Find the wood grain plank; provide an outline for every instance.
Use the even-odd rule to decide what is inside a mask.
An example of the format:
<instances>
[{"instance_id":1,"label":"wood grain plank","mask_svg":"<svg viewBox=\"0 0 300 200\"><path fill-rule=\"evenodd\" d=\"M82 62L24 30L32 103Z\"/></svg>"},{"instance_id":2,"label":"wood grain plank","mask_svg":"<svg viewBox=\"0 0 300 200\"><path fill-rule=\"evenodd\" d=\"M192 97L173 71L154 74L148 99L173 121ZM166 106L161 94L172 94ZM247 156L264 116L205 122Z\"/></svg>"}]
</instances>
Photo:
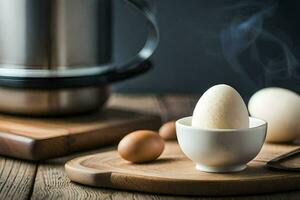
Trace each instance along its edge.
<instances>
[{"instance_id":1,"label":"wood grain plank","mask_svg":"<svg viewBox=\"0 0 300 200\"><path fill-rule=\"evenodd\" d=\"M85 187L80 185L71 183L69 179L65 176L63 163L55 161L57 160L52 160L47 163L44 163L39 166L34 187L33 192L31 199L37 199L35 200L44 199L54 199L52 200L61 199L109 199L110 193L109 191L101 190L99 191L89 187Z\"/></svg>"},{"instance_id":2,"label":"wood grain plank","mask_svg":"<svg viewBox=\"0 0 300 200\"><path fill-rule=\"evenodd\" d=\"M34 181L37 167L36 164L19 160L12 159L3 157L0 157L0 199L6 199L4 200L15 199L28 199L30 196Z\"/></svg>"}]
</instances>

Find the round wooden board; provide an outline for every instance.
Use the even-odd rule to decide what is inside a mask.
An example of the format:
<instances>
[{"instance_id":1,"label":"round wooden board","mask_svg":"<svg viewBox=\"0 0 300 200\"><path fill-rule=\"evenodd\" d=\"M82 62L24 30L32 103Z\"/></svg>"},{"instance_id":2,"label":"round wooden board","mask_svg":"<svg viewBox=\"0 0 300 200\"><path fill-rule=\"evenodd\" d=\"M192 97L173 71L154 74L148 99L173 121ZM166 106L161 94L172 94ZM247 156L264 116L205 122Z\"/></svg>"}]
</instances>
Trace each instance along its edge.
<instances>
[{"instance_id":1,"label":"round wooden board","mask_svg":"<svg viewBox=\"0 0 300 200\"><path fill-rule=\"evenodd\" d=\"M186 158L181 151L176 142L168 142L162 156L154 162L143 164L133 164L121 159L116 151L112 151L76 158L66 163L65 167L67 175L72 181L92 186L147 192L164 194L183 195L194 195L217 196L266 193L293 190L300 189L300 173L296 173L277 171L273 171L265 167L265 162L279 155L295 149L297 145L277 145L265 144L262 150L255 160L249 163L247 169L241 172L229 173L222 174L201 172L196 170L194 163Z\"/></svg>"}]
</instances>

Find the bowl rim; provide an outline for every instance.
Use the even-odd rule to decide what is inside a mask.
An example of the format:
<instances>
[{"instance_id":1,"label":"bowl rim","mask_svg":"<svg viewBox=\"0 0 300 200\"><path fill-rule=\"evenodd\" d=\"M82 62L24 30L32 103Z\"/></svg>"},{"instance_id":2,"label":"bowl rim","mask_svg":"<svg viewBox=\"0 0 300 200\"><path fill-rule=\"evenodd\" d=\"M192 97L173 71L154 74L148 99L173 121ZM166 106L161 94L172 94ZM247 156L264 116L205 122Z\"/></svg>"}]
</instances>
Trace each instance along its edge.
<instances>
[{"instance_id":1,"label":"bowl rim","mask_svg":"<svg viewBox=\"0 0 300 200\"><path fill-rule=\"evenodd\" d=\"M185 119L186 120L192 119L192 116L187 116L189 117L184 117L177 120L176 122L176 126L180 126L186 128L186 129L195 130L201 130L211 132L235 132L246 131L259 128L262 127L266 127L268 123L264 120L263 119L250 116L249 115L249 120L257 120L261 122L261 124L260 125L247 128L237 129L214 129L202 128L192 127L191 125L187 125L182 123Z\"/></svg>"}]
</instances>

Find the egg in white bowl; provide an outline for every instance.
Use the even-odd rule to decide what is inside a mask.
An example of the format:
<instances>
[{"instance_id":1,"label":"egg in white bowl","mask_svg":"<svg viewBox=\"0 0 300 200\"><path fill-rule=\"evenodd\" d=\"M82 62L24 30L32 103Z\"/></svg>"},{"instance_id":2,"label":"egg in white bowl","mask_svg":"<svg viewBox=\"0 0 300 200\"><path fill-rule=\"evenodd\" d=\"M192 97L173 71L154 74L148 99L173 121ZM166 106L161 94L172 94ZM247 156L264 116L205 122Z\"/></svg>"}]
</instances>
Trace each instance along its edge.
<instances>
[{"instance_id":1,"label":"egg in white bowl","mask_svg":"<svg viewBox=\"0 0 300 200\"><path fill-rule=\"evenodd\" d=\"M265 140L267 128L267 123L263 120L248 116L247 108L242 98L235 89L227 85L222 84L214 86L205 92L199 100L195 108L192 116L183 118L176 121L176 132L179 145L184 154L190 159L196 163L196 169L207 172L231 172L240 171L246 168L246 164L253 159L254 159L261 149Z\"/></svg>"},{"instance_id":2,"label":"egg in white bowl","mask_svg":"<svg viewBox=\"0 0 300 200\"><path fill-rule=\"evenodd\" d=\"M202 96L197 103L193 112L192 122L192 126L198 128L228 129L234 129L249 128L249 118L247 107L239 93L235 89L228 85L223 84L219 84L212 87L207 90Z\"/></svg>"}]
</instances>

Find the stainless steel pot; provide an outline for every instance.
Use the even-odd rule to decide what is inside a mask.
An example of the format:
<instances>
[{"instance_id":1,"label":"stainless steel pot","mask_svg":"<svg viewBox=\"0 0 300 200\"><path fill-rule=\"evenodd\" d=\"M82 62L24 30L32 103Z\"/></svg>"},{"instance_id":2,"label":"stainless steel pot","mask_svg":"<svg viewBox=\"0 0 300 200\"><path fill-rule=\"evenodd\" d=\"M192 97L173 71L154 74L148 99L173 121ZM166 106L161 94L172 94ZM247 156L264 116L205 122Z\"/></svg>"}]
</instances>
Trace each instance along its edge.
<instances>
[{"instance_id":1,"label":"stainless steel pot","mask_svg":"<svg viewBox=\"0 0 300 200\"><path fill-rule=\"evenodd\" d=\"M147 59L152 55L158 44L158 30L151 10L144 0L124 0L143 14L147 20L149 27L148 38L144 46L137 55L120 67L111 62L112 30L112 0L0 0L0 112L36 115L57 115L83 112L97 109L101 107L109 96L109 83L125 79L147 71L152 65Z\"/></svg>"}]
</instances>

